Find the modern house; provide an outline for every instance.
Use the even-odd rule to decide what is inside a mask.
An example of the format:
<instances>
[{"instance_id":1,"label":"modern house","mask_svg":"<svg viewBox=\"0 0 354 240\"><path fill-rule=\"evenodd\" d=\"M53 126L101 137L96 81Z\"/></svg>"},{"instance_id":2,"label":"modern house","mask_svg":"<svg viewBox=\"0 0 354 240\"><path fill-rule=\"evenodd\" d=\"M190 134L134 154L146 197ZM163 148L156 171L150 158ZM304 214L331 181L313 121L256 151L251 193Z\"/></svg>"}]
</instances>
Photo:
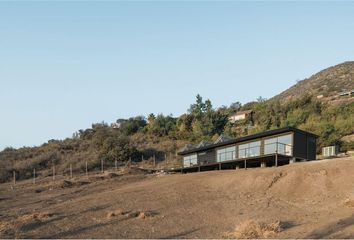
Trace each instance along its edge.
<instances>
[{"instance_id":1,"label":"modern house","mask_svg":"<svg viewBox=\"0 0 354 240\"><path fill-rule=\"evenodd\" d=\"M253 111L251 110L245 110L247 111L242 111L235 113L234 113L229 116L229 121L234 123L235 122L240 120L244 120L245 119L253 113Z\"/></svg>"},{"instance_id":2,"label":"modern house","mask_svg":"<svg viewBox=\"0 0 354 240\"><path fill-rule=\"evenodd\" d=\"M300 160L316 160L316 140L318 136L314 134L298 129L291 127L286 127L234 139L222 137L213 143L201 144L197 146L193 145L188 145L177 154L183 156L182 172L208 170L217 169L240 168L246 168L250 166L277 166Z\"/></svg>"}]
</instances>

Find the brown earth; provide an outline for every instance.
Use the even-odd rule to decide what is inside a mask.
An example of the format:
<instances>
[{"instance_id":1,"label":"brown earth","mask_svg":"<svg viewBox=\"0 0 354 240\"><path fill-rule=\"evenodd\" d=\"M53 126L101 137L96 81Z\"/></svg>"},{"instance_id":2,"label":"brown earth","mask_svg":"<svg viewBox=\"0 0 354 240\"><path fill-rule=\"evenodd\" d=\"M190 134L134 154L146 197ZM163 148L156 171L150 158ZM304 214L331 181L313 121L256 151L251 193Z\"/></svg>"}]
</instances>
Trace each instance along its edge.
<instances>
[{"instance_id":1,"label":"brown earth","mask_svg":"<svg viewBox=\"0 0 354 240\"><path fill-rule=\"evenodd\" d=\"M12 191L10 183L0 184L0 238L216 238L239 237L312 238L354 238L354 157L298 163L280 167L214 171L188 174L149 174L137 171L129 171L115 175L107 174L76 178L69 181L58 178L54 184L49 177L38 182L34 186L30 180L17 183Z\"/></svg>"}]
</instances>

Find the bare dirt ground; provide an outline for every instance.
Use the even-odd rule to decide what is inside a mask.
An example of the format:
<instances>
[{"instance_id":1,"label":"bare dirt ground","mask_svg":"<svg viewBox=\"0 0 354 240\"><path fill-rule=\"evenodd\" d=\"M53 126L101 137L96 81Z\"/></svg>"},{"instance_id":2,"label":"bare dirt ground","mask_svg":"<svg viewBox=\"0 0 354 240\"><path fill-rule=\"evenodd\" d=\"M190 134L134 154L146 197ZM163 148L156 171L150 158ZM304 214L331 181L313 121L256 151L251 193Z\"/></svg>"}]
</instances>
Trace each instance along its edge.
<instances>
[{"instance_id":1,"label":"bare dirt ground","mask_svg":"<svg viewBox=\"0 0 354 240\"><path fill-rule=\"evenodd\" d=\"M284 238L354 238L354 156L346 158L325 160L293 164L280 167L214 171L186 174L169 174L163 175L147 174L136 171L119 174L109 174L77 178L70 181L56 180L54 185L49 177L34 186L30 180L19 182L13 191L10 183L0 184L0 238L219 238L232 237L236 226L251 222L279 223L281 229L271 237Z\"/></svg>"}]
</instances>

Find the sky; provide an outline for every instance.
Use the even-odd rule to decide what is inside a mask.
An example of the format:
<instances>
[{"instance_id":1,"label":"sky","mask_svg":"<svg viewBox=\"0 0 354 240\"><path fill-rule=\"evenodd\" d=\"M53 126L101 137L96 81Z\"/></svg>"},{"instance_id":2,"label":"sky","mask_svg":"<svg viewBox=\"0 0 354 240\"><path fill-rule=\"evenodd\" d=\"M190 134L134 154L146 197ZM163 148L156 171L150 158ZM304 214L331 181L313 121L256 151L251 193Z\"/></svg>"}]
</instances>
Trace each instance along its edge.
<instances>
[{"instance_id":1,"label":"sky","mask_svg":"<svg viewBox=\"0 0 354 240\"><path fill-rule=\"evenodd\" d=\"M345 61L353 60L354 48L354 2L307 2L299 1L295 2L183 1L106 1L49 1L0 1L0 150L8 147L37 146L51 139L64 139L71 136L76 130L89 128L93 123L105 121L110 124L120 118L160 113L178 116L186 112L198 93L205 99L210 99L214 107L227 106L236 101L246 103L260 96L269 98L285 90L300 80L308 77L320 70Z\"/></svg>"}]
</instances>

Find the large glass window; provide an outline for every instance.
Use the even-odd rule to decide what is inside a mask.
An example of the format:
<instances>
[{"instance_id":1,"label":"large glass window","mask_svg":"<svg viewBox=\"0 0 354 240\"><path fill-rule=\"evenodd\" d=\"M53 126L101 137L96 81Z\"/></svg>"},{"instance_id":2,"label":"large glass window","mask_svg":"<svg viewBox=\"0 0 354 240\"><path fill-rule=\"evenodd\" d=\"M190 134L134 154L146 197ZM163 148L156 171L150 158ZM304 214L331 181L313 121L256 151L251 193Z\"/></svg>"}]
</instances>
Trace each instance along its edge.
<instances>
[{"instance_id":1,"label":"large glass window","mask_svg":"<svg viewBox=\"0 0 354 240\"><path fill-rule=\"evenodd\" d=\"M290 134L282 136L280 136L278 138L278 153L285 155L292 155L292 135Z\"/></svg>"},{"instance_id":2,"label":"large glass window","mask_svg":"<svg viewBox=\"0 0 354 240\"><path fill-rule=\"evenodd\" d=\"M248 143L239 145L239 158L253 157L258 156L260 155L260 151L261 141L256 141Z\"/></svg>"},{"instance_id":3,"label":"large glass window","mask_svg":"<svg viewBox=\"0 0 354 240\"><path fill-rule=\"evenodd\" d=\"M267 154L271 154L276 152L277 148L277 137L273 138L272 138L264 140L264 152L265 156Z\"/></svg>"},{"instance_id":4,"label":"large glass window","mask_svg":"<svg viewBox=\"0 0 354 240\"><path fill-rule=\"evenodd\" d=\"M183 166L185 167L189 167L195 165L199 164L198 163L197 156L197 154L192 154L194 155L185 156L183 159Z\"/></svg>"},{"instance_id":5,"label":"large glass window","mask_svg":"<svg viewBox=\"0 0 354 240\"><path fill-rule=\"evenodd\" d=\"M277 153L290 156L292 155L292 134L288 134L286 135L285 135L268 139L267 138L264 142L264 154L268 154Z\"/></svg>"},{"instance_id":6,"label":"large glass window","mask_svg":"<svg viewBox=\"0 0 354 240\"><path fill-rule=\"evenodd\" d=\"M227 148L219 149L217 151L217 162L228 161L228 160L232 160L236 159L236 146L232 146Z\"/></svg>"}]
</instances>

